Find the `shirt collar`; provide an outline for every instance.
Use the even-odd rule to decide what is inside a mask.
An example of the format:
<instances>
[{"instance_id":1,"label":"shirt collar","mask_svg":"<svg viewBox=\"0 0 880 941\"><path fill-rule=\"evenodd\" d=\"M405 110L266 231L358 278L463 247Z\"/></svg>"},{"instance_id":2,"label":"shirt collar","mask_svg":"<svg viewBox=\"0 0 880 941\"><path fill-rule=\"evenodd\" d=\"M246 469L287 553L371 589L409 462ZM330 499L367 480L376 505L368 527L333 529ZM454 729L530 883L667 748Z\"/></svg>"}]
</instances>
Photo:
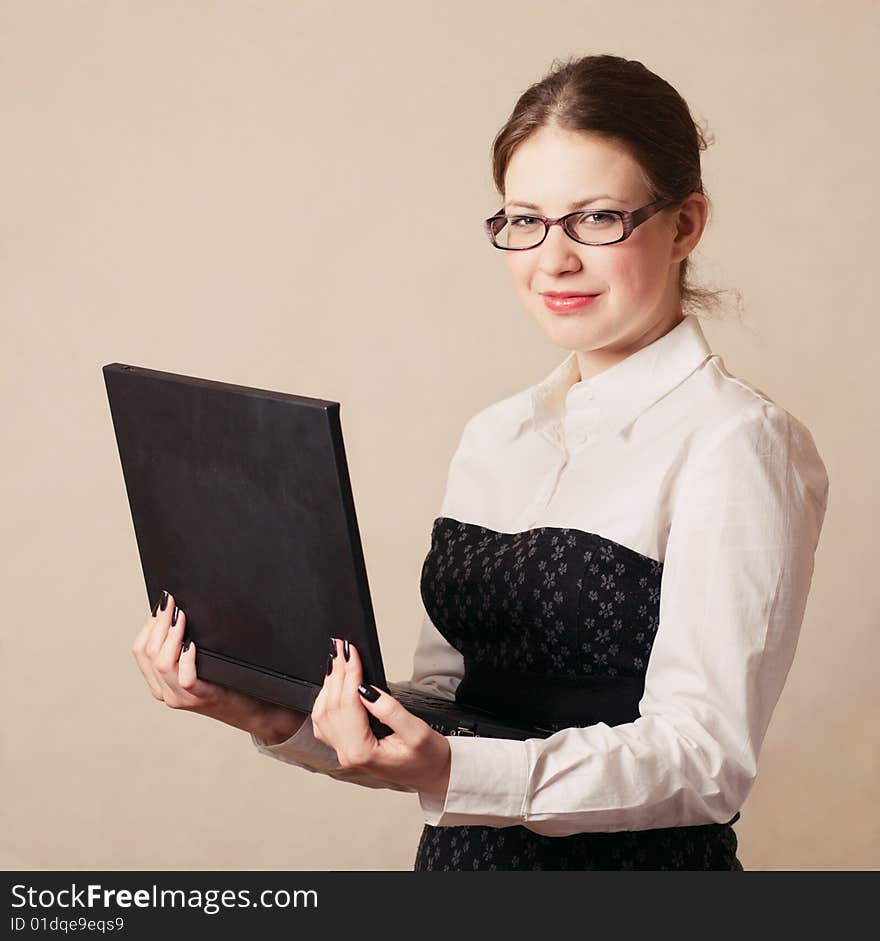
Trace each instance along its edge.
<instances>
[{"instance_id":1,"label":"shirt collar","mask_svg":"<svg viewBox=\"0 0 880 941\"><path fill-rule=\"evenodd\" d=\"M653 404L679 384L713 354L696 316L689 314L667 333L592 378L581 380L576 351L572 351L552 372L528 390L526 420L530 419L535 429L557 443L562 442L562 418L587 410L604 434L620 433Z\"/></svg>"}]
</instances>

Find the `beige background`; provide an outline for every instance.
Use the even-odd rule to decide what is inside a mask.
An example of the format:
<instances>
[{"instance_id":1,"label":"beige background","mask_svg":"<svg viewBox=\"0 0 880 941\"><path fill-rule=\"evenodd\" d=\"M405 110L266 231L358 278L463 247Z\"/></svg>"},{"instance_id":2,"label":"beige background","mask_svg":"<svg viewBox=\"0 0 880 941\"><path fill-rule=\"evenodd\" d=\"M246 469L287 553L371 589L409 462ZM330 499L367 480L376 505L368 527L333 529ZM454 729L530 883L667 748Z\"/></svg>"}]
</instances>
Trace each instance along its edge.
<instances>
[{"instance_id":1,"label":"beige background","mask_svg":"<svg viewBox=\"0 0 880 941\"><path fill-rule=\"evenodd\" d=\"M411 869L422 820L416 796L346 785L258 756L245 733L202 717L174 712L152 699L129 651L148 608L100 367L116 361L342 401L350 468L389 679L407 678L422 611L418 579L451 454L466 417L543 376L562 357L517 305L500 257L482 235L481 221L498 207L489 170L490 143L521 91L564 55L608 52L639 59L675 85L717 139L702 159L714 213L694 259L701 284L742 292L703 328L729 368L762 389L810 427L829 471L830 502L798 654L765 743L759 776L736 828L746 869L878 868L878 613L876 531L877 185L878 4L861 2L533 2L125 2L5 0L0 7L0 111L3 115L0 310L3 319L2 800L0 863L11 869Z\"/></svg>"}]
</instances>

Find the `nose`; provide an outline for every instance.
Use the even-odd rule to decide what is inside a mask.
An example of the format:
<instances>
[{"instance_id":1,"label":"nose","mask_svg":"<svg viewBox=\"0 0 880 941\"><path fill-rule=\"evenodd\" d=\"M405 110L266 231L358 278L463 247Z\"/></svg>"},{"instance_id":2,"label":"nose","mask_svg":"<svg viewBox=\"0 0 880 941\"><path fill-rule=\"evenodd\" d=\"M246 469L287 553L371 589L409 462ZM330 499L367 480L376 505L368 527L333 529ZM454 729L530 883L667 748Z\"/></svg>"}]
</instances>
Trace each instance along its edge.
<instances>
[{"instance_id":1,"label":"nose","mask_svg":"<svg viewBox=\"0 0 880 941\"><path fill-rule=\"evenodd\" d=\"M537 265L540 270L549 274L556 274L562 271L577 270L583 265L578 250L578 244L566 234L561 225L554 225L549 228L545 239L534 251L540 254Z\"/></svg>"}]
</instances>

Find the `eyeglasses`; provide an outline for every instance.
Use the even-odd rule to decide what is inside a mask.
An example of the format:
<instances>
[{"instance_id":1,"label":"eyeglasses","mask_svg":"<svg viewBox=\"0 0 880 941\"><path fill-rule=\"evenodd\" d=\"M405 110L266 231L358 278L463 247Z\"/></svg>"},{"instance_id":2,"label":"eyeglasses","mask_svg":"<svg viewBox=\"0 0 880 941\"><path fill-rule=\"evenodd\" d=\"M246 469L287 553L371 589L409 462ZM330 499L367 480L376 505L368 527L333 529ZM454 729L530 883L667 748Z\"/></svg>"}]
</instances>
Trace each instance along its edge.
<instances>
[{"instance_id":1,"label":"eyeglasses","mask_svg":"<svg viewBox=\"0 0 880 941\"><path fill-rule=\"evenodd\" d=\"M623 241L631 235L633 230L662 209L675 204L674 200L657 200L634 211L612 210L578 210L555 219L534 215L506 215L502 209L483 223L489 239L496 248L511 251L527 250L538 246L544 241L551 226L559 224L570 238L582 244L593 245L607 245Z\"/></svg>"}]
</instances>

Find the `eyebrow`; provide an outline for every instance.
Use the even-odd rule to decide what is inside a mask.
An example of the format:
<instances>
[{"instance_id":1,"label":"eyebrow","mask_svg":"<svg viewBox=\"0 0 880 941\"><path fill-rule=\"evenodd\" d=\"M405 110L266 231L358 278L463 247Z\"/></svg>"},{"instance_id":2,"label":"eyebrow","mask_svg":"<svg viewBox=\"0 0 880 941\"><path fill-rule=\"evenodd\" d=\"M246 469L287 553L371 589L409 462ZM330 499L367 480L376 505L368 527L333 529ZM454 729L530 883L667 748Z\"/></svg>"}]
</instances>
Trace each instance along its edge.
<instances>
[{"instance_id":1,"label":"eyebrow","mask_svg":"<svg viewBox=\"0 0 880 941\"><path fill-rule=\"evenodd\" d=\"M569 205L568 210L572 211L603 199L608 199L618 202L624 202L626 201L606 194L575 201ZM540 207L538 205L524 201L515 200L511 200L505 203L505 208L513 206L519 206L533 210L540 211Z\"/></svg>"}]
</instances>

